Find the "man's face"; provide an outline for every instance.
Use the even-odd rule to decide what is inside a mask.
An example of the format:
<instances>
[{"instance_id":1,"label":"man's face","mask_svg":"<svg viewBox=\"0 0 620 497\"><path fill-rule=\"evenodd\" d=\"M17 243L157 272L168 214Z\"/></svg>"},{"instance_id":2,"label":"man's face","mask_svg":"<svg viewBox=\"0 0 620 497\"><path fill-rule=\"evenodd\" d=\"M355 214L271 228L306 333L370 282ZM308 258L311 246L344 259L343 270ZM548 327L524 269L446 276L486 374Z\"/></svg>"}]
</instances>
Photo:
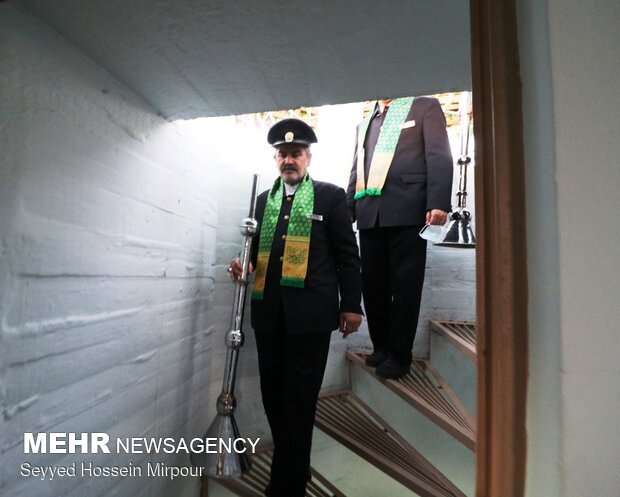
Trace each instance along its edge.
<instances>
[{"instance_id":1,"label":"man's face","mask_svg":"<svg viewBox=\"0 0 620 497\"><path fill-rule=\"evenodd\" d=\"M296 185L303 179L310 164L312 155L307 147L297 144L283 144L276 147L275 159L277 167L284 182L290 185Z\"/></svg>"}]
</instances>

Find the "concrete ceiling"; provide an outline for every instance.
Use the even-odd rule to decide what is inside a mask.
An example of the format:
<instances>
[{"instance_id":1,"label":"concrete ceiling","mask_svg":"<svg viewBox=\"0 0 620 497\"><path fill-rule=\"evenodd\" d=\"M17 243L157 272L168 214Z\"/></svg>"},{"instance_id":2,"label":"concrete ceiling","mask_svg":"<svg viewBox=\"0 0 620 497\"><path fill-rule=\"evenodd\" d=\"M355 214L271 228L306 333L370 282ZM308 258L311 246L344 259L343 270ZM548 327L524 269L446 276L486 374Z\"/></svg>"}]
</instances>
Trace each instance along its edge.
<instances>
[{"instance_id":1,"label":"concrete ceiling","mask_svg":"<svg viewBox=\"0 0 620 497\"><path fill-rule=\"evenodd\" d=\"M382 96L416 95L470 88L469 2L462 0L287 0L18 0L24 6L145 99L168 119L223 115L370 99Z\"/></svg>"}]
</instances>

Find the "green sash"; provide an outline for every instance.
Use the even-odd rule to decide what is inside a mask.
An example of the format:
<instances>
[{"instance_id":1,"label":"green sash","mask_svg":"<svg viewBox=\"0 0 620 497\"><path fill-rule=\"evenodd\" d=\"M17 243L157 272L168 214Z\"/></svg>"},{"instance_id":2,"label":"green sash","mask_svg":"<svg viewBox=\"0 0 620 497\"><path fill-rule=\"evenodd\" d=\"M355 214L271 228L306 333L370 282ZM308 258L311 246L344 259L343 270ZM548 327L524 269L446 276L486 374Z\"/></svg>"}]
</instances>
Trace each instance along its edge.
<instances>
[{"instance_id":1,"label":"green sash","mask_svg":"<svg viewBox=\"0 0 620 497\"><path fill-rule=\"evenodd\" d=\"M303 288L307 271L312 221L308 216L314 209L314 190L312 181L308 173L302 180L295 193L288 226L284 250L281 285L286 286ZM275 231L281 209L284 192L284 183L280 177L275 182L267 197L267 202L260 230L259 248L255 280L252 295L253 299L262 300L264 292L267 269Z\"/></svg>"},{"instance_id":2,"label":"green sash","mask_svg":"<svg viewBox=\"0 0 620 497\"><path fill-rule=\"evenodd\" d=\"M355 198L356 200L365 196L380 196L391 164L401 131L413 102L413 97L395 99L389 107L379 135L371 162L367 184L365 184L364 163L364 140L373 114L368 115L359 126L357 147L357 177Z\"/></svg>"}]
</instances>

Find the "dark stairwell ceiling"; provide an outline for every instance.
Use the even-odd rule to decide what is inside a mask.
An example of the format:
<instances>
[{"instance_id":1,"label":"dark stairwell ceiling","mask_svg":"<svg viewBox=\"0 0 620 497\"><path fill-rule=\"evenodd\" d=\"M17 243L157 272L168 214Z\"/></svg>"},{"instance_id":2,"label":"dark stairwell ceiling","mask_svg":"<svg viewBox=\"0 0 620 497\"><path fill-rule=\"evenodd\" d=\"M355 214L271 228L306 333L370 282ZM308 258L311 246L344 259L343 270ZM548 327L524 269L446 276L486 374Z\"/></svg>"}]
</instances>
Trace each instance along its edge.
<instances>
[{"instance_id":1,"label":"dark stairwell ceiling","mask_svg":"<svg viewBox=\"0 0 620 497\"><path fill-rule=\"evenodd\" d=\"M187 0L19 0L20 3L145 99L167 119L190 118L289 108L295 106L350 102L385 96L415 95L470 88L469 3L462 0L412 0L370 1L308 0L304 1L250 0L209 1Z\"/></svg>"}]
</instances>

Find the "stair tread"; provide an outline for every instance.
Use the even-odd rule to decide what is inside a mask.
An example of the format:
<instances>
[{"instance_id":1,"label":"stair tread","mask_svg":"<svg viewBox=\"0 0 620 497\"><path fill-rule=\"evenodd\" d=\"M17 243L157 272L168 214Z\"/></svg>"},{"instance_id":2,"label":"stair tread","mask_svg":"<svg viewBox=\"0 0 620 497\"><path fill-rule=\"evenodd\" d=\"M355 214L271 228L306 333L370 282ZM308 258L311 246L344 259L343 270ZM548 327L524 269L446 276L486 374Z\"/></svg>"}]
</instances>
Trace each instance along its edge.
<instances>
[{"instance_id":1,"label":"stair tread","mask_svg":"<svg viewBox=\"0 0 620 497\"><path fill-rule=\"evenodd\" d=\"M242 497L264 497L264 490L269 481L270 470L273 453L273 448L269 446L260 449L250 457L252 464L252 469L247 473L243 474L240 478L232 479L215 479L218 483ZM306 497L347 497L341 492L320 473L311 467L312 477L306 488Z\"/></svg>"},{"instance_id":2,"label":"stair tread","mask_svg":"<svg viewBox=\"0 0 620 497\"><path fill-rule=\"evenodd\" d=\"M317 405L315 423L317 427L414 492L423 497L466 497L463 493L455 486L436 468L418 452L377 414L354 394L348 390L321 396Z\"/></svg>"},{"instance_id":3,"label":"stair tread","mask_svg":"<svg viewBox=\"0 0 620 497\"><path fill-rule=\"evenodd\" d=\"M477 362L476 333L476 323L467 321L451 321L431 320L430 323L432 330L438 333L446 338L458 348L469 358L475 363Z\"/></svg>"},{"instance_id":4,"label":"stair tread","mask_svg":"<svg viewBox=\"0 0 620 497\"><path fill-rule=\"evenodd\" d=\"M408 374L398 380L384 379L374 374L374 369L365 364L366 353L349 350L346 357L355 365L361 368L419 411L428 418L470 449L475 450L475 423L474 418L434 367L431 361L420 359L413 360Z\"/></svg>"}]
</instances>

